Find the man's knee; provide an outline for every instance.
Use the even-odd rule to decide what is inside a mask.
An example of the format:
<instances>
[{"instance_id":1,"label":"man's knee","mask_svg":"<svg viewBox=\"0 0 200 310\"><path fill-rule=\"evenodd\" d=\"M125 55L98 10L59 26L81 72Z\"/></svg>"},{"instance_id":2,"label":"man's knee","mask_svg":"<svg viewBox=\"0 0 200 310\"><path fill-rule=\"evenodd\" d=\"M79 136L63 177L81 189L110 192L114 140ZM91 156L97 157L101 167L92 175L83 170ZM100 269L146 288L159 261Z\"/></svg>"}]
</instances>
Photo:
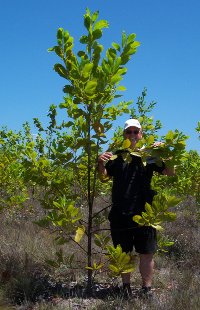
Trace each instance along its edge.
<instances>
[{"instance_id":1,"label":"man's knee","mask_svg":"<svg viewBox=\"0 0 200 310\"><path fill-rule=\"evenodd\" d=\"M154 253L153 255L153 253L149 253L147 254L140 254L140 261L142 262L146 262L146 263L154 261L153 260Z\"/></svg>"}]
</instances>

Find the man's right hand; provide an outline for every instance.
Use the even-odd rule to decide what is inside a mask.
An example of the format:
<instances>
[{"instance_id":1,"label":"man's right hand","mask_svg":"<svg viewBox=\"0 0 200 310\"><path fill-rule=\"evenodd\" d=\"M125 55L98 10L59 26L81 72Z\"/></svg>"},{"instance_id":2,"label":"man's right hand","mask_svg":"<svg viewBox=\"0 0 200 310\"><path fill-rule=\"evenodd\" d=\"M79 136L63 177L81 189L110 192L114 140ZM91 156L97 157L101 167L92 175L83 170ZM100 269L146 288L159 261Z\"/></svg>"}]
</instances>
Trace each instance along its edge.
<instances>
[{"instance_id":1,"label":"man's right hand","mask_svg":"<svg viewBox=\"0 0 200 310\"><path fill-rule=\"evenodd\" d=\"M98 163L101 164L105 164L103 163L107 161L114 155L110 152L105 152L101 154L98 158Z\"/></svg>"},{"instance_id":2,"label":"man's right hand","mask_svg":"<svg viewBox=\"0 0 200 310\"><path fill-rule=\"evenodd\" d=\"M103 182L107 182L110 178L107 173L106 167L104 165L112 156L113 154L110 152L105 152L101 154L98 158L98 163L97 167L100 179Z\"/></svg>"}]
</instances>

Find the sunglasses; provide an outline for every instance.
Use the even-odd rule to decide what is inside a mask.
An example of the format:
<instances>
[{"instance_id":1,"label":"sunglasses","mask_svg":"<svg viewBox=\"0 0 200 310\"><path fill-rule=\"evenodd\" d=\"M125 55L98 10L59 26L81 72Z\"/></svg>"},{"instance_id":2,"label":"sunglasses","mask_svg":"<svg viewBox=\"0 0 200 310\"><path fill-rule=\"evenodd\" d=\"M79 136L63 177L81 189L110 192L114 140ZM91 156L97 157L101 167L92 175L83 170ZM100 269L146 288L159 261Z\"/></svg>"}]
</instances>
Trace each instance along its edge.
<instances>
[{"instance_id":1,"label":"sunglasses","mask_svg":"<svg viewBox=\"0 0 200 310\"><path fill-rule=\"evenodd\" d=\"M128 134L133 134L131 133L135 134L138 134L139 132L139 130L126 130L125 133Z\"/></svg>"}]
</instances>

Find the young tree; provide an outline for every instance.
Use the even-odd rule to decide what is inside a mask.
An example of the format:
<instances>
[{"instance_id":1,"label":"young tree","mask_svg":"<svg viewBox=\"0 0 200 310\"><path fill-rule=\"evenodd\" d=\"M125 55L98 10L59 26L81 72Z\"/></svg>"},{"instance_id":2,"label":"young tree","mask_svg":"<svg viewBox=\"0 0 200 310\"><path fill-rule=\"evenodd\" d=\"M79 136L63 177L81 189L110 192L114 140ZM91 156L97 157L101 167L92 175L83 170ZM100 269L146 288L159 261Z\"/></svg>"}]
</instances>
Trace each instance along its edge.
<instances>
[{"instance_id":1,"label":"young tree","mask_svg":"<svg viewBox=\"0 0 200 310\"><path fill-rule=\"evenodd\" d=\"M19 132L15 132L6 128L2 128L0 131L0 211L4 209L8 210L10 214L18 209L24 205L29 196L28 189L23 179L24 169L22 162L22 158L23 150L25 146L25 141L29 136L29 127L27 123L23 125L23 130Z\"/></svg>"},{"instance_id":2,"label":"young tree","mask_svg":"<svg viewBox=\"0 0 200 310\"><path fill-rule=\"evenodd\" d=\"M116 43L112 43L112 47L108 48L103 58L103 46L98 42L102 35L103 28L108 28L108 22L104 20L98 20L98 11L92 13L87 8L84 18L84 23L87 33L80 38L80 42L85 48L77 53L77 56L73 51L73 38L68 32L61 28L58 29L57 36L57 45L48 50L55 52L62 62L55 64L54 68L57 73L68 81L63 90L66 94L63 103L59 106L66 109L69 121L64 127L68 129L68 133L65 143L72 152L72 157L69 164L70 170L76 180L76 190L77 196L74 202L75 207L80 207L81 197L87 198L84 204L88 211L86 227L79 227L78 233L83 232L86 228L87 243L88 287L91 287L92 279L92 243L93 234L92 232L93 212L94 202L97 178L95 168L98 154L101 148L107 141L106 134L112 126L112 122L122 114L129 111L128 108L130 102L120 102L115 105L111 105L113 100L120 97L118 92L126 89L119 84L127 70L125 66L137 49L139 42L135 40L136 36L135 34L126 35L123 31L121 44Z\"/></svg>"}]
</instances>

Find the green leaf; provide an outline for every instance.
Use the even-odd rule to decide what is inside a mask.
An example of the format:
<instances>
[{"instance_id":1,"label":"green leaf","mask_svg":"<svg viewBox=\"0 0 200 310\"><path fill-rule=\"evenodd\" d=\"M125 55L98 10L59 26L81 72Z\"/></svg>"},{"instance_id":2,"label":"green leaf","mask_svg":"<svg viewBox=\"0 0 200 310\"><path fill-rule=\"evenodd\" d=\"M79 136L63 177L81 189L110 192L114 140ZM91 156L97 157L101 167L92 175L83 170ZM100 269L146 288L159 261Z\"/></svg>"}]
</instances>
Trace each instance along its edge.
<instances>
[{"instance_id":1,"label":"green leaf","mask_svg":"<svg viewBox=\"0 0 200 310\"><path fill-rule=\"evenodd\" d=\"M169 207L173 207L179 204L182 200L183 199L173 196L168 196L167 199L167 203Z\"/></svg>"},{"instance_id":2,"label":"green leaf","mask_svg":"<svg viewBox=\"0 0 200 310\"><path fill-rule=\"evenodd\" d=\"M97 19L99 15L99 11L95 11L92 15L92 20L94 23Z\"/></svg>"},{"instance_id":3,"label":"green leaf","mask_svg":"<svg viewBox=\"0 0 200 310\"><path fill-rule=\"evenodd\" d=\"M140 152L132 151L131 150L130 154L138 157L141 157L141 153Z\"/></svg>"},{"instance_id":4,"label":"green leaf","mask_svg":"<svg viewBox=\"0 0 200 310\"><path fill-rule=\"evenodd\" d=\"M111 79L111 83L114 84L119 83L122 79L121 75L115 74Z\"/></svg>"},{"instance_id":5,"label":"green leaf","mask_svg":"<svg viewBox=\"0 0 200 310\"><path fill-rule=\"evenodd\" d=\"M118 86L117 89L119 91L125 91L126 89L126 87L125 87L121 85L122 86Z\"/></svg>"},{"instance_id":6,"label":"green leaf","mask_svg":"<svg viewBox=\"0 0 200 310\"><path fill-rule=\"evenodd\" d=\"M124 48L126 43L127 37L125 32L123 30L122 35L122 47Z\"/></svg>"},{"instance_id":7,"label":"green leaf","mask_svg":"<svg viewBox=\"0 0 200 310\"><path fill-rule=\"evenodd\" d=\"M164 230L163 229L163 227L159 225L152 225L154 224L150 225L157 230L160 231Z\"/></svg>"},{"instance_id":8,"label":"green leaf","mask_svg":"<svg viewBox=\"0 0 200 310\"><path fill-rule=\"evenodd\" d=\"M67 70L60 64L55 64L54 66L54 70L62 77L67 79L68 75Z\"/></svg>"},{"instance_id":9,"label":"green leaf","mask_svg":"<svg viewBox=\"0 0 200 310\"><path fill-rule=\"evenodd\" d=\"M59 46L62 46L62 40L64 31L63 28L59 28L57 32L57 41Z\"/></svg>"},{"instance_id":10,"label":"green leaf","mask_svg":"<svg viewBox=\"0 0 200 310\"><path fill-rule=\"evenodd\" d=\"M121 64L124 65L130 60L130 56L126 55L122 55L124 56L121 56Z\"/></svg>"},{"instance_id":11,"label":"green leaf","mask_svg":"<svg viewBox=\"0 0 200 310\"><path fill-rule=\"evenodd\" d=\"M74 87L70 85L65 85L63 89L63 92L68 94L73 95L74 91Z\"/></svg>"},{"instance_id":12,"label":"green leaf","mask_svg":"<svg viewBox=\"0 0 200 310\"><path fill-rule=\"evenodd\" d=\"M135 267L132 260L131 259L131 255L130 257L129 253L122 252L122 249L120 245L116 245L118 246L115 248L112 246L107 246L108 254L109 262L110 260L109 268L115 276L116 275L120 275L120 274L133 271Z\"/></svg>"},{"instance_id":13,"label":"green leaf","mask_svg":"<svg viewBox=\"0 0 200 310\"><path fill-rule=\"evenodd\" d=\"M102 68L106 75L107 73L109 75L111 72L111 68L109 64L104 61L106 60L102 61Z\"/></svg>"},{"instance_id":14,"label":"green leaf","mask_svg":"<svg viewBox=\"0 0 200 310\"><path fill-rule=\"evenodd\" d=\"M80 241L82 238L85 232L85 227L83 226L79 227L78 227L76 231L76 234L74 238L75 242L80 243Z\"/></svg>"},{"instance_id":15,"label":"green leaf","mask_svg":"<svg viewBox=\"0 0 200 310\"><path fill-rule=\"evenodd\" d=\"M120 45L114 42L113 41L112 45L114 48L120 52Z\"/></svg>"},{"instance_id":16,"label":"green leaf","mask_svg":"<svg viewBox=\"0 0 200 310\"><path fill-rule=\"evenodd\" d=\"M85 268L88 270L93 270L93 267L86 266Z\"/></svg>"},{"instance_id":17,"label":"green leaf","mask_svg":"<svg viewBox=\"0 0 200 310\"><path fill-rule=\"evenodd\" d=\"M144 223L145 223L143 219L140 215L137 215L133 216L133 221L134 221L140 225L144 225Z\"/></svg>"},{"instance_id":18,"label":"green leaf","mask_svg":"<svg viewBox=\"0 0 200 310\"><path fill-rule=\"evenodd\" d=\"M132 158L130 154L131 153L124 152L123 154L122 152L122 157L125 162L130 163L132 162Z\"/></svg>"},{"instance_id":19,"label":"green leaf","mask_svg":"<svg viewBox=\"0 0 200 310\"><path fill-rule=\"evenodd\" d=\"M112 155L110 159L111 160L113 160L117 158L119 156L115 155Z\"/></svg>"},{"instance_id":20,"label":"green leaf","mask_svg":"<svg viewBox=\"0 0 200 310\"><path fill-rule=\"evenodd\" d=\"M174 135L173 131L170 130L166 135L165 137L167 142L172 141L174 137Z\"/></svg>"},{"instance_id":21,"label":"green leaf","mask_svg":"<svg viewBox=\"0 0 200 310\"><path fill-rule=\"evenodd\" d=\"M86 60L88 58L87 54L83 51L80 51L76 54L80 57L84 57Z\"/></svg>"},{"instance_id":22,"label":"green leaf","mask_svg":"<svg viewBox=\"0 0 200 310\"><path fill-rule=\"evenodd\" d=\"M112 58L112 62L115 58L116 60L116 50L112 48L109 48L106 53L106 54L109 60L110 56Z\"/></svg>"},{"instance_id":23,"label":"green leaf","mask_svg":"<svg viewBox=\"0 0 200 310\"><path fill-rule=\"evenodd\" d=\"M94 129L96 133L100 134L104 132L104 126L99 122L94 122L92 125L92 126Z\"/></svg>"},{"instance_id":24,"label":"green leaf","mask_svg":"<svg viewBox=\"0 0 200 310\"><path fill-rule=\"evenodd\" d=\"M94 30L98 29L107 28L109 27L109 23L105 20L99 20L94 26Z\"/></svg>"},{"instance_id":25,"label":"green leaf","mask_svg":"<svg viewBox=\"0 0 200 310\"><path fill-rule=\"evenodd\" d=\"M152 145L154 141L154 139L155 139L153 135L150 135L147 139L146 141L148 145Z\"/></svg>"},{"instance_id":26,"label":"green leaf","mask_svg":"<svg viewBox=\"0 0 200 310\"><path fill-rule=\"evenodd\" d=\"M84 67L82 71L82 74L84 78L90 77L88 76L90 75L93 68L93 63L87 63Z\"/></svg>"},{"instance_id":27,"label":"green leaf","mask_svg":"<svg viewBox=\"0 0 200 310\"><path fill-rule=\"evenodd\" d=\"M140 42L138 41L133 42L131 45L131 49L134 51L132 52L136 51L137 47L141 46L140 45Z\"/></svg>"},{"instance_id":28,"label":"green leaf","mask_svg":"<svg viewBox=\"0 0 200 310\"><path fill-rule=\"evenodd\" d=\"M119 70L118 68L117 74L123 75L127 72L127 68L120 68Z\"/></svg>"},{"instance_id":29,"label":"green leaf","mask_svg":"<svg viewBox=\"0 0 200 310\"><path fill-rule=\"evenodd\" d=\"M99 247L103 246L102 245L101 241L97 239L94 239L94 243Z\"/></svg>"},{"instance_id":30,"label":"green leaf","mask_svg":"<svg viewBox=\"0 0 200 310\"><path fill-rule=\"evenodd\" d=\"M64 43L65 44L66 44L70 36L68 31L64 31L64 37L63 35Z\"/></svg>"},{"instance_id":31,"label":"green leaf","mask_svg":"<svg viewBox=\"0 0 200 310\"><path fill-rule=\"evenodd\" d=\"M129 273L133 272L135 268L132 266L128 267L130 268L125 268L125 270L121 271L121 274L125 273Z\"/></svg>"},{"instance_id":32,"label":"green leaf","mask_svg":"<svg viewBox=\"0 0 200 310\"><path fill-rule=\"evenodd\" d=\"M47 51L50 52L51 52L55 50L55 45L54 47L48 48Z\"/></svg>"},{"instance_id":33,"label":"green leaf","mask_svg":"<svg viewBox=\"0 0 200 310\"><path fill-rule=\"evenodd\" d=\"M63 58L63 51L61 47L57 46L55 46L54 49L55 53L60 57Z\"/></svg>"},{"instance_id":34,"label":"green leaf","mask_svg":"<svg viewBox=\"0 0 200 310\"><path fill-rule=\"evenodd\" d=\"M91 22L90 15L89 17L86 13L84 16L84 25L88 31L90 30Z\"/></svg>"},{"instance_id":35,"label":"green leaf","mask_svg":"<svg viewBox=\"0 0 200 310\"><path fill-rule=\"evenodd\" d=\"M136 37L136 35L137 34L133 33L129 35L127 39L127 44L129 44L133 42Z\"/></svg>"},{"instance_id":36,"label":"green leaf","mask_svg":"<svg viewBox=\"0 0 200 310\"><path fill-rule=\"evenodd\" d=\"M81 36L81 37L79 41L80 43L84 44L88 44L89 41L88 36L85 35Z\"/></svg>"},{"instance_id":37,"label":"green leaf","mask_svg":"<svg viewBox=\"0 0 200 310\"><path fill-rule=\"evenodd\" d=\"M110 266L108 266L111 271L116 274L120 273L119 272L119 269L115 266L111 264L108 265Z\"/></svg>"},{"instance_id":38,"label":"green leaf","mask_svg":"<svg viewBox=\"0 0 200 310\"><path fill-rule=\"evenodd\" d=\"M125 139L123 142L122 147L124 149L126 149L130 147L131 145L131 141L129 139Z\"/></svg>"},{"instance_id":39,"label":"green leaf","mask_svg":"<svg viewBox=\"0 0 200 310\"><path fill-rule=\"evenodd\" d=\"M145 205L145 209L148 215L149 214L151 217L153 215L153 211L151 205L147 203Z\"/></svg>"},{"instance_id":40,"label":"green leaf","mask_svg":"<svg viewBox=\"0 0 200 310\"><path fill-rule=\"evenodd\" d=\"M172 221L176 220L176 214L172 212L166 212L162 215L161 216L161 220L164 221Z\"/></svg>"},{"instance_id":41,"label":"green leaf","mask_svg":"<svg viewBox=\"0 0 200 310\"><path fill-rule=\"evenodd\" d=\"M105 265L103 263L99 264L99 265L95 263L94 263L93 267L94 265L94 270L99 270Z\"/></svg>"},{"instance_id":42,"label":"green leaf","mask_svg":"<svg viewBox=\"0 0 200 310\"><path fill-rule=\"evenodd\" d=\"M97 81L93 80L88 82L87 83L85 87L85 90L86 94L90 95L95 93L97 85Z\"/></svg>"},{"instance_id":43,"label":"green leaf","mask_svg":"<svg viewBox=\"0 0 200 310\"><path fill-rule=\"evenodd\" d=\"M92 33L93 37L93 41L94 40L98 39L102 37L102 31L99 29L94 30Z\"/></svg>"}]
</instances>

